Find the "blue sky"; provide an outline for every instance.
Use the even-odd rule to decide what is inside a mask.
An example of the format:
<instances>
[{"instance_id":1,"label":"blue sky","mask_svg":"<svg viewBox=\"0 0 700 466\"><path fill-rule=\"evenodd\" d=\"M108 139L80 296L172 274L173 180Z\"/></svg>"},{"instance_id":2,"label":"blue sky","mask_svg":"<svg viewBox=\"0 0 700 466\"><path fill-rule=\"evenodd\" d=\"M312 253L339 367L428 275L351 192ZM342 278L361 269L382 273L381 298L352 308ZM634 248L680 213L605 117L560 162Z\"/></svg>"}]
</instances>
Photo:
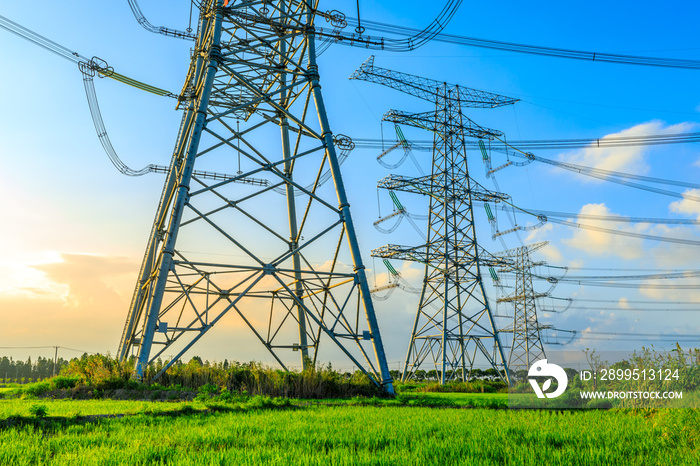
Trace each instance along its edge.
<instances>
[{"instance_id":1,"label":"blue sky","mask_svg":"<svg viewBox=\"0 0 700 466\"><path fill-rule=\"evenodd\" d=\"M115 352L162 183L160 174L129 179L116 171L103 153L92 126L80 73L73 64L0 30L0 84L5 92L0 124L2 173L0 213L0 316L6 324L0 331L0 341L7 346L61 345L98 352ZM346 78L373 52L376 65L522 99L516 105L497 109L465 111L477 123L505 132L509 140L586 138L700 131L700 94L697 71L597 63L533 56L433 42L407 53L378 52L334 45L319 60L324 95L333 131L357 138L380 138L382 114L388 110L425 111L429 104L396 91ZM695 59L700 59L700 41L696 29L700 8L696 2L642 2L531 3L503 2L464 2L445 32L481 38L591 51ZM190 43L149 33L137 24L126 2L39 2L28 4L8 3L0 7L0 14L84 55L103 58L120 73L178 93L189 63ZM540 163L518 168L510 167L497 173L498 185L518 206L575 213L612 214L640 217L700 218L698 203L654 194L584 177ZM569 276L630 274L650 269L679 270L696 269L700 254L696 247L646 241L551 224L521 235L524 242L549 241L536 257L553 265L570 267ZM542 314L542 322L559 328L611 332L700 334L700 319L695 312L629 311L632 300L659 301L635 307L681 309L668 302L700 302L700 290L609 288L560 284L552 294L563 297L609 300L605 305L582 300L564 314ZM171 100L153 96L106 79L95 82L104 121L116 150L131 168L168 163L180 119ZM342 167L362 246L372 282L387 279L382 263L369 258L369 251L386 243L419 244L421 238L406 222L389 237L371 227L378 214L376 181L391 173L418 174L408 163L392 171L375 164L376 150L356 150ZM694 182L700 173L700 149L691 144L605 150L548 150L535 153L551 159L643 175ZM397 290L389 300L376 303L392 368L403 358L418 297ZM386 1L360 3L361 18L421 28L442 9L438 3ZM140 6L152 24L181 29L188 27L189 2L143 0ZM195 353L211 359L267 359L263 351L244 343L237 351L220 349L227 336L224 326L201 343ZM598 225L641 233L700 240L698 227L604 223ZM653 342L574 341L569 349L589 346L625 350ZM493 239L482 211L477 212L478 236L484 247L495 252L503 246ZM471 174L484 186L495 189L475 150L469 159ZM393 264L416 287L423 273L416 266ZM355 17L355 2L321 2L321 9L337 9ZM400 200L415 214L425 209L425 200L404 194ZM403 128L410 141L431 138L419 130ZM429 169L429 154L415 152L425 171ZM379 193L384 214L390 207L387 193ZM509 247L519 246L516 236L505 238ZM384 136L392 136L393 126L384 124ZM504 157L494 153L494 166L504 162ZM498 295L489 285L490 298Z\"/></svg>"}]
</instances>

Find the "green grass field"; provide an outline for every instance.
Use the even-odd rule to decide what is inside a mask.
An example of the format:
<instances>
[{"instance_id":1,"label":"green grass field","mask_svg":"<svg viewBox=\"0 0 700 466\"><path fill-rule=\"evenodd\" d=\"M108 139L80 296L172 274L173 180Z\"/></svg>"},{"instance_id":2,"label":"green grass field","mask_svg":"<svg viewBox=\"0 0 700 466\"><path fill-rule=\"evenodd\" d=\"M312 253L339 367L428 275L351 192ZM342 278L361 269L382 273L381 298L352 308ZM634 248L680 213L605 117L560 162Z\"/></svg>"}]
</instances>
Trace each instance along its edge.
<instances>
[{"instance_id":1,"label":"green grass field","mask_svg":"<svg viewBox=\"0 0 700 466\"><path fill-rule=\"evenodd\" d=\"M43 464L299 464L381 464L568 465L696 465L700 463L700 417L697 410L685 409L582 411L519 411L500 409L406 406L392 401L370 400L368 405L358 400L293 401L291 406L278 406L264 399L250 399L248 403L160 402L104 400L49 400L0 398L0 465ZM434 393L418 395L420 400L448 400L454 405L488 405L504 395ZM37 414L37 406L44 408L45 413Z\"/></svg>"}]
</instances>

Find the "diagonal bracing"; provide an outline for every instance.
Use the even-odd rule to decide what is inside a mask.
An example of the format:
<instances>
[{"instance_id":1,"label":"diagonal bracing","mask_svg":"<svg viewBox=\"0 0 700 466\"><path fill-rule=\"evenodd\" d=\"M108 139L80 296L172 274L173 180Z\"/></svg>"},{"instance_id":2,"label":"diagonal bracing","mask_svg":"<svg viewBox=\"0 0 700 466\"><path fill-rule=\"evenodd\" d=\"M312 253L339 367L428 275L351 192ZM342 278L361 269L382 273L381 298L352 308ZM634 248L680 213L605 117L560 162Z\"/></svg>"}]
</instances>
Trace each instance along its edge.
<instances>
[{"instance_id":1,"label":"diagonal bracing","mask_svg":"<svg viewBox=\"0 0 700 466\"><path fill-rule=\"evenodd\" d=\"M320 88L313 31L316 1L237 1L209 0L202 3L197 40L179 104L184 113L176 145L120 343L119 358L137 357L136 375L143 376L147 365L159 356L174 355L165 370L226 317L248 330L281 366L316 364L324 347L324 358L344 356L388 392L393 392L392 385L339 166L354 146L349 138L331 133ZM197 175L202 172L231 173L214 179ZM237 183L247 179L264 180L257 184Z\"/></svg>"}]
</instances>

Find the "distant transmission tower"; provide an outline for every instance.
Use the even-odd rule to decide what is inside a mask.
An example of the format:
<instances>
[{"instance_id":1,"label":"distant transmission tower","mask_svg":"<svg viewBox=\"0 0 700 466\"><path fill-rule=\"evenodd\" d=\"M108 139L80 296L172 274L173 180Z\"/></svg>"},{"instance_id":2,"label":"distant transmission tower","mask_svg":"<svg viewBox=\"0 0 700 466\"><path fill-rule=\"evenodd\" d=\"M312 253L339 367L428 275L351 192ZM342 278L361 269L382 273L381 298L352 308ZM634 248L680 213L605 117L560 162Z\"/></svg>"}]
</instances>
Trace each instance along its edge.
<instances>
[{"instance_id":1,"label":"distant transmission tower","mask_svg":"<svg viewBox=\"0 0 700 466\"><path fill-rule=\"evenodd\" d=\"M185 113L120 343L119 358L137 355L136 375L143 376L147 364L162 355L177 354L163 370L175 362L228 313L235 314L284 368L292 356L304 365L317 362L322 339L327 352L332 347L389 392L394 392L339 165L353 147L349 138L331 133L320 88L313 28L316 3L300 0L244 2L240 1L208 0L202 2L196 45L179 104Z\"/></svg>"},{"instance_id":2,"label":"distant transmission tower","mask_svg":"<svg viewBox=\"0 0 700 466\"><path fill-rule=\"evenodd\" d=\"M506 199L505 195L485 190L469 177L465 144L466 137L485 139L502 136L501 132L482 127L463 115L462 107L491 108L516 103L515 99L376 67L371 56L351 77L389 86L435 104L435 110L421 113L408 113L392 110L384 116L384 120L430 130L434 135L434 143L431 175L414 178L392 175L379 182L379 188L429 195L430 203L426 244L415 247L388 245L373 251L373 256L415 261L425 264L425 277L404 368L404 379L409 378L426 360L433 364L443 384L453 378L467 379L475 364L483 362L508 376L506 361L486 295L480 269L484 260L478 247L474 225L473 201L496 202Z\"/></svg>"},{"instance_id":3,"label":"distant transmission tower","mask_svg":"<svg viewBox=\"0 0 700 466\"><path fill-rule=\"evenodd\" d=\"M531 253L547 245L547 241L529 245L509 250L496 255L513 264L501 268L500 271L514 272L516 277L515 289L512 293L497 300L498 303L512 303L514 311L512 326L502 329L501 333L512 333L512 341L508 361L509 370L513 373L523 370L527 371L534 362L547 357L540 337L540 330L547 327L541 326L538 321L536 306L537 299L549 296L549 293L535 293L532 284L532 268L544 264L543 262L532 262Z\"/></svg>"}]
</instances>

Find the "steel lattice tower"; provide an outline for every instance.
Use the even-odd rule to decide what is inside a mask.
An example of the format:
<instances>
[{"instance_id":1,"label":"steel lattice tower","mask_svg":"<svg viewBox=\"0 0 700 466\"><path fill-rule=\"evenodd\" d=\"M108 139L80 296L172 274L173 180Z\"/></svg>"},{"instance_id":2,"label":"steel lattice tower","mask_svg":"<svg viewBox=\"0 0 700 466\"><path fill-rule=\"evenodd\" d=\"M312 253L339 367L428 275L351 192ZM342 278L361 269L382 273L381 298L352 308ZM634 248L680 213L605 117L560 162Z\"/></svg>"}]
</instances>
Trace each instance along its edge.
<instances>
[{"instance_id":1,"label":"steel lattice tower","mask_svg":"<svg viewBox=\"0 0 700 466\"><path fill-rule=\"evenodd\" d=\"M541 242L528 246L524 246L501 253L497 255L512 264L501 269L501 271L514 272L516 277L515 290L510 295L499 298L497 302L513 303L514 311L512 327L500 330L503 332L512 333L512 341L508 361L508 367L511 372L527 370L536 361L547 357L540 336L540 331L543 327L538 322L536 306L536 299L549 296L549 293L535 293L532 284L532 268L544 264L543 262L532 262L531 253L547 245L547 242Z\"/></svg>"},{"instance_id":2,"label":"steel lattice tower","mask_svg":"<svg viewBox=\"0 0 700 466\"><path fill-rule=\"evenodd\" d=\"M353 146L348 137L334 136L329 127L320 87L313 31L317 1L239 1L209 0L202 3L197 40L179 105L184 111L180 131L120 343L119 358L137 355L136 374L142 377L147 364L161 355L177 354L163 370L180 357L232 310L283 367L296 350L303 365L317 362L320 341L339 350L384 389L393 393L391 380L339 166Z\"/></svg>"},{"instance_id":3,"label":"steel lattice tower","mask_svg":"<svg viewBox=\"0 0 700 466\"><path fill-rule=\"evenodd\" d=\"M371 252L378 257L417 261L425 265L424 281L404 368L403 378L407 379L427 360L435 366L442 383L458 377L466 381L480 354L489 366L508 375L507 365L484 288L480 266L485 265L477 242L474 224L473 201L499 202L508 196L481 189L469 176L465 143L467 137L490 139L503 134L480 126L462 114L463 107L490 108L516 103L516 99L375 67L371 56L351 77L389 86L433 103L434 111L419 113L408 113L392 110L384 116L385 120L429 130L434 134L434 144L431 175L414 178L393 175L378 182L380 188L417 193L429 196L429 214L426 244L415 247L388 245Z\"/></svg>"}]
</instances>

